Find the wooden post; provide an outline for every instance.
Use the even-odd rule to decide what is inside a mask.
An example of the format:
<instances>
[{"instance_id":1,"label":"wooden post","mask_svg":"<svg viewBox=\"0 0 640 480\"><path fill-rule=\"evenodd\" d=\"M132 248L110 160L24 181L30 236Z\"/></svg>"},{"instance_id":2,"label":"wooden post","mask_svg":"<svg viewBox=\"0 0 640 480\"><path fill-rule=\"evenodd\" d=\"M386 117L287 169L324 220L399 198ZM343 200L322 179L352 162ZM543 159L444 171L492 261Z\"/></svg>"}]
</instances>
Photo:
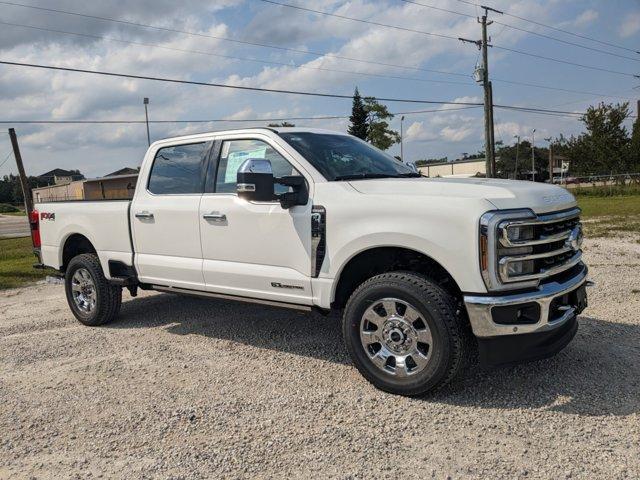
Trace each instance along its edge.
<instances>
[{"instance_id":1,"label":"wooden post","mask_svg":"<svg viewBox=\"0 0 640 480\"><path fill-rule=\"evenodd\" d=\"M10 137L15 159L17 166L24 199L24 204L28 216L33 210L33 201L31 189L24 168L16 134L14 128L9 128L8 132Z\"/></svg>"}]
</instances>

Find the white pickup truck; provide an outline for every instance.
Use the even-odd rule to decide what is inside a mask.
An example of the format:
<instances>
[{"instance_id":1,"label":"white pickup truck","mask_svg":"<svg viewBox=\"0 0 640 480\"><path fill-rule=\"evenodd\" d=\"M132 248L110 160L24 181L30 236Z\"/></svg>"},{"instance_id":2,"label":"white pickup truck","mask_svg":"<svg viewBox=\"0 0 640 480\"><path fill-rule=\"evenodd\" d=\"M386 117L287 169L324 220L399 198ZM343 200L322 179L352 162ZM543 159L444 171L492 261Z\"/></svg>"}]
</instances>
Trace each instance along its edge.
<instances>
[{"instance_id":1,"label":"white pickup truck","mask_svg":"<svg viewBox=\"0 0 640 480\"><path fill-rule=\"evenodd\" d=\"M444 385L462 371L469 360L495 365L547 357L567 346L577 330L577 316L586 306L587 268L581 260L582 230L575 198L561 187L536 183L493 179L428 179L366 143L346 134L323 130L290 128L254 128L170 138L153 143L145 156L132 200L82 201L40 203L30 218L40 267L51 267L64 274L68 304L79 321L92 327L113 320L119 311L123 287L134 296L139 289L257 302L299 309L343 312L343 334L348 351L361 374L384 391L415 396Z\"/></svg>"}]
</instances>

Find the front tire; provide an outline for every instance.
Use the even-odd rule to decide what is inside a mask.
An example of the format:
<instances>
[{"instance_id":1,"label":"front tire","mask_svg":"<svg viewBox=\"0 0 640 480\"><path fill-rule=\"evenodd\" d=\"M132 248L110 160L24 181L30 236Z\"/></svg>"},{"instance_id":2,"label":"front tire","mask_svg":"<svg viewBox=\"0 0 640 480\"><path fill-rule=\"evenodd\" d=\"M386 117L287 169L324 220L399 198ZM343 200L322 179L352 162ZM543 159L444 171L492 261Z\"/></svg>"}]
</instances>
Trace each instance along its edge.
<instances>
[{"instance_id":1,"label":"front tire","mask_svg":"<svg viewBox=\"0 0 640 480\"><path fill-rule=\"evenodd\" d=\"M426 276L410 272L390 272L373 277L358 287L347 302L343 318L343 334L347 348L355 365L363 376L379 389L391 393L409 396L421 395L444 386L459 374L470 351L464 339L468 329L458 311L456 299Z\"/></svg>"},{"instance_id":2,"label":"front tire","mask_svg":"<svg viewBox=\"0 0 640 480\"><path fill-rule=\"evenodd\" d=\"M110 284L104 275L99 259L96 254L82 254L75 257L70 261L65 274L65 290L68 303L75 317L83 324L89 326L99 326L111 321L118 315L121 305L122 291L120 287Z\"/></svg>"}]
</instances>

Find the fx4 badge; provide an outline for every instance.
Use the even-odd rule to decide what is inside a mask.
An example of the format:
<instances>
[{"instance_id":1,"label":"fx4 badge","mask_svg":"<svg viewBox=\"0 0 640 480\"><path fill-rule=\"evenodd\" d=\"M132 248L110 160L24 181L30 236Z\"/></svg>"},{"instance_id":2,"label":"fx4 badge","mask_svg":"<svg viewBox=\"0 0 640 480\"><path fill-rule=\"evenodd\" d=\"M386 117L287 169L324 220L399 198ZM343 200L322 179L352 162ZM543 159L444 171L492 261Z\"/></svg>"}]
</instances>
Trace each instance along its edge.
<instances>
[{"instance_id":1,"label":"fx4 badge","mask_svg":"<svg viewBox=\"0 0 640 480\"><path fill-rule=\"evenodd\" d=\"M41 220L44 220L55 221L55 213L41 212L40 217Z\"/></svg>"},{"instance_id":2,"label":"fx4 badge","mask_svg":"<svg viewBox=\"0 0 640 480\"><path fill-rule=\"evenodd\" d=\"M271 286L275 288L291 289L295 289L304 290L304 286L282 284L278 282L271 282Z\"/></svg>"}]
</instances>

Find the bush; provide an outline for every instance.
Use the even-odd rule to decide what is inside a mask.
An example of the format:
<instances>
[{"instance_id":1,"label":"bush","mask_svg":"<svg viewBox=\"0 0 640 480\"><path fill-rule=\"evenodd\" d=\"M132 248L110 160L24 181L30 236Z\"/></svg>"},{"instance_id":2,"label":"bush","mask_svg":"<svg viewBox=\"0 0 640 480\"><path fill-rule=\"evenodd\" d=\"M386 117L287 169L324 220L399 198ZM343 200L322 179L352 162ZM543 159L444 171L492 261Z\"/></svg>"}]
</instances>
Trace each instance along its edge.
<instances>
[{"instance_id":1,"label":"bush","mask_svg":"<svg viewBox=\"0 0 640 480\"><path fill-rule=\"evenodd\" d=\"M1 204L0 202L0 213L13 213L18 212L21 210L20 209L12 205L6 204Z\"/></svg>"}]
</instances>

